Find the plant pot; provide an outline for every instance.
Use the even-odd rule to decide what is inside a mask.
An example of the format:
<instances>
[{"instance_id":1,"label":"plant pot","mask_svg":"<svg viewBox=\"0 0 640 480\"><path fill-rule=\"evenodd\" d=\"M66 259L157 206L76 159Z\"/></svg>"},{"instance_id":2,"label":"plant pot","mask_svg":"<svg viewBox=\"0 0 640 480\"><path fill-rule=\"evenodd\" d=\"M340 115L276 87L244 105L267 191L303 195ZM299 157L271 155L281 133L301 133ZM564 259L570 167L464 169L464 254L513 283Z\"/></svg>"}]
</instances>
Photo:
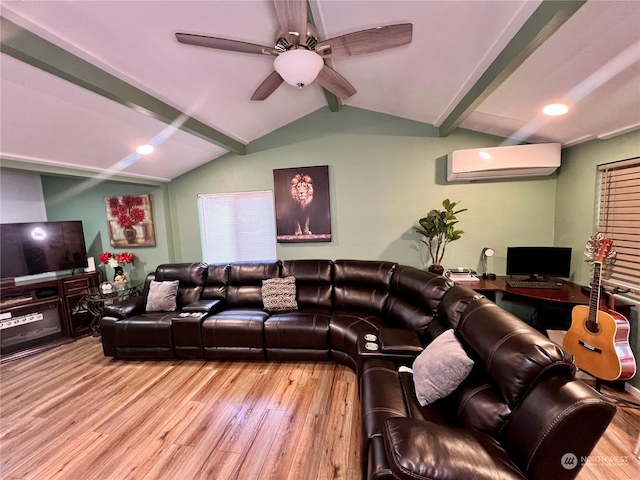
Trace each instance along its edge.
<instances>
[{"instance_id":1,"label":"plant pot","mask_svg":"<svg viewBox=\"0 0 640 480\"><path fill-rule=\"evenodd\" d=\"M136 239L136 232L135 228L131 227L128 227L124 228L124 236L127 242L127 244L134 244Z\"/></svg>"},{"instance_id":2,"label":"plant pot","mask_svg":"<svg viewBox=\"0 0 640 480\"><path fill-rule=\"evenodd\" d=\"M428 271L435 274L439 275L443 275L444 273L444 267L441 265L437 264L433 264L428 267Z\"/></svg>"}]
</instances>

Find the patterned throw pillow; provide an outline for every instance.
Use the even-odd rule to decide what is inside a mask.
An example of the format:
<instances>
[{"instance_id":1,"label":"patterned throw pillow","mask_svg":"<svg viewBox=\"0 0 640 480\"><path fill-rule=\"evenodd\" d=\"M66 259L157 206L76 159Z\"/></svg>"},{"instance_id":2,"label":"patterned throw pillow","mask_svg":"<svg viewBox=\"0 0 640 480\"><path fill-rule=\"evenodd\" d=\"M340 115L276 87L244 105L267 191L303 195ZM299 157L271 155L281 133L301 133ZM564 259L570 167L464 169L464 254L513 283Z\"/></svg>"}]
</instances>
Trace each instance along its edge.
<instances>
[{"instance_id":1,"label":"patterned throw pillow","mask_svg":"<svg viewBox=\"0 0 640 480\"><path fill-rule=\"evenodd\" d=\"M161 311L174 311L177 309L176 298L179 282L178 280L161 282L152 281L150 285L146 306L146 312Z\"/></svg>"},{"instance_id":2,"label":"patterned throw pillow","mask_svg":"<svg viewBox=\"0 0 640 480\"><path fill-rule=\"evenodd\" d=\"M262 296L264 309L268 311L273 311L296 310L298 307L296 300L296 288L294 275L283 278L271 278L262 281Z\"/></svg>"}]
</instances>

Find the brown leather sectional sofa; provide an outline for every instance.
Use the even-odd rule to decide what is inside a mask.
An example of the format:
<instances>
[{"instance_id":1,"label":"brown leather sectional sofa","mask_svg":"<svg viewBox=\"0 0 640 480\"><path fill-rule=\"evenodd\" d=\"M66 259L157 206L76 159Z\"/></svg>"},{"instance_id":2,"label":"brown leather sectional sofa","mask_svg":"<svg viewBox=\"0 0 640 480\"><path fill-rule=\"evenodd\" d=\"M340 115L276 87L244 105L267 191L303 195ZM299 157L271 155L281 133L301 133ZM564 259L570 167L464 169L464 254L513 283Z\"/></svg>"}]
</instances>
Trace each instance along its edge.
<instances>
[{"instance_id":1,"label":"brown leather sectional sofa","mask_svg":"<svg viewBox=\"0 0 640 480\"><path fill-rule=\"evenodd\" d=\"M453 285L448 279L411 267L383 261L329 260L297 260L256 264L206 265L201 263L160 265L147 279L142 297L133 297L109 308L100 325L105 355L125 359L158 358L184 358L336 361L353 369L360 379L363 478L371 479L573 479L616 412L614 407L576 377L571 355L531 327L467 287ZM398 365L410 365L422 349L447 329L451 329L475 364L471 373L452 394L425 407L417 402L412 373L399 371ZM263 309L261 286L264 279L295 276L298 310L270 313ZM151 281L179 280L177 312L145 312L146 294ZM375 335L375 340L368 343L364 336ZM199 311L203 316L185 316Z\"/></svg>"}]
</instances>

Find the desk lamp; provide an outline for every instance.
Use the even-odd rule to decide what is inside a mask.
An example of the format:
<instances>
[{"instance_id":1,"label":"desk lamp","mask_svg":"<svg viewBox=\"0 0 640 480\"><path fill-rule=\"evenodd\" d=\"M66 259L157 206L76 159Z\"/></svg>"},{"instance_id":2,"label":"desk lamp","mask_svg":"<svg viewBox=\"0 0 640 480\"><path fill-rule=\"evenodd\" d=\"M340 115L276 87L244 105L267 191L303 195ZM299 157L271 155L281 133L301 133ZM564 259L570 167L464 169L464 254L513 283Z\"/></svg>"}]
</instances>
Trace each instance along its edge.
<instances>
[{"instance_id":1,"label":"desk lamp","mask_svg":"<svg viewBox=\"0 0 640 480\"><path fill-rule=\"evenodd\" d=\"M481 257L482 271L482 277L486 279L486 278L495 279L496 275L495 274L487 273L487 258L494 256L495 252L493 248L485 247L482 251Z\"/></svg>"}]
</instances>

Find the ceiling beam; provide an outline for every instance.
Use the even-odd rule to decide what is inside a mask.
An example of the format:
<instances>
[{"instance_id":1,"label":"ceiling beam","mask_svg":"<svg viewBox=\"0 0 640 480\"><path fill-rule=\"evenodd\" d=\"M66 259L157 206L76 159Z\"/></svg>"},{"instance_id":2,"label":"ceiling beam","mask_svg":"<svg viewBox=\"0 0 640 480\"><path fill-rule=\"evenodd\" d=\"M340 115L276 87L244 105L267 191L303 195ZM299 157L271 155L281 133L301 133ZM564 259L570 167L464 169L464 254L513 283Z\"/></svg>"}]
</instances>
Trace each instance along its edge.
<instances>
[{"instance_id":1,"label":"ceiling beam","mask_svg":"<svg viewBox=\"0 0 640 480\"><path fill-rule=\"evenodd\" d=\"M587 0L544 0L488 68L457 105L439 127L441 136L448 136L543 43L579 9Z\"/></svg>"},{"instance_id":2,"label":"ceiling beam","mask_svg":"<svg viewBox=\"0 0 640 480\"><path fill-rule=\"evenodd\" d=\"M330 112L338 112L340 107L340 103L338 97L323 87L321 87L329 108ZM307 0L307 12L308 22L317 27L314 20L313 14L309 0ZM329 59L322 59L326 62Z\"/></svg>"},{"instance_id":3,"label":"ceiling beam","mask_svg":"<svg viewBox=\"0 0 640 480\"><path fill-rule=\"evenodd\" d=\"M70 177L78 177L91 180L97 183L104 181L110 181L145 185L160 186L168 183L171 179L157 179L140 176L126 176L113 173L53 165L20 161L0 156L0 168L4 168L27 171L31 171L46 175Z\"/></svg>"},{"instance_id":4,"label":"ceiling beam","mask_svg":"<svg viewBox=\"0 0 640 480\"><path fill-rule=\"evenodd\" d=\"M242 155L246 153L245 145L234 139L195 119L175 108L54 44L3 17L0 17L0 28L1 36L0 51L8 55L114 101L133 109L138 112L164 122L230 151Z\"/></svg>"}]
</instances>

